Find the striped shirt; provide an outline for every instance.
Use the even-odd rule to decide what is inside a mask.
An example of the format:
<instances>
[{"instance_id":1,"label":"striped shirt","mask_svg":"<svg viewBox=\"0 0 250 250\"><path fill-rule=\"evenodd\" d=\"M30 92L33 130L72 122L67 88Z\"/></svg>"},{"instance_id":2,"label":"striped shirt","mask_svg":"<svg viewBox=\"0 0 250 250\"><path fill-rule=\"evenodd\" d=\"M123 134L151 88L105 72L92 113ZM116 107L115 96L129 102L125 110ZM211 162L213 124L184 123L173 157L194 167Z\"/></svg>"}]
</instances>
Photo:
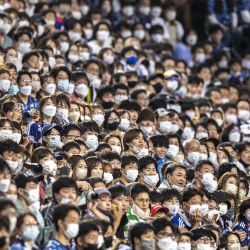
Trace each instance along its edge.
<instances>
[{"instance_id":1,"label":"striped shirt","mask_svg":"<svg viewBox=\"0 0 250 250\"><path fill-rule=\"evenodd\" d=\"M241 246L242 248L250 245L250 226L248 226L248 223L244 221L239 221L234 225L233 230L234 231L244 231L246 234L245 240L241 241Z\"/></svg>"}]
</instances>

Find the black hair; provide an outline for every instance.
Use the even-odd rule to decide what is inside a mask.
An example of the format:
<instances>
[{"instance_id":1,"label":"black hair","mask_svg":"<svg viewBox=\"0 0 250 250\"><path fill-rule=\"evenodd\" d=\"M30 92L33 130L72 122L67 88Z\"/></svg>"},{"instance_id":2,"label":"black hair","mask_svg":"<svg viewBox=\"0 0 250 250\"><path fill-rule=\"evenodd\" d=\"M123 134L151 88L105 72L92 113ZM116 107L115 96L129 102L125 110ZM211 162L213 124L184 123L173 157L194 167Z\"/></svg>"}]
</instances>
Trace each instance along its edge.
<instances>
[{"instance_id":1,"label":"black hair","mask_svg":"<svg viewBox=\"0 0 250 250\"><path fill-rule=\"evenodd\" d=\"M129 195L125 187L121 186L114 186L110 188L109 189L109 190L111 194L111 198L114 199L118 197L119 196L123 195L128 197Z\"/></svg>"},{"instance_id":2,"label":"black hair","mask_svg":"<svg viewBox=\"0 0 250 250\"><path fill-rule=\"evenodd\" d=\"M222 178L220 177L222 176L226 173L231 172L232 168L233 168L237 169L238 173L239 171L236 165L237 164L226 162L224 163L220 164L219 168L218 169L218 179Z\"/></svg>"},{"instance_id":3,"label":"black hair","mask_svg":"<svg viewBox=\"0 0 250 250\"><path fill-rule=\"evenodd\" d=\"M57 193L59 193L62 188L74 188L77 192L77 185L76 181L72 178L64 176L65 177L61 177L52 184L52 192L53 196Z\"/></svg>"},{"instance_id":4,"label":"black hair","mask_svg":"<svg viewBox=\"0 0 250 250\"><path fill-rule=\"evenodd\" d=\"M53 215L53 222L57 231L59 228L58 221L60 220L64 220L67 216L70 213L68 212L74 211L80 215L80 211L79 210L76 206L68 204L61 204L63 205L58 205L55 209Z\"/></svg>"},{"instance_id":5,"label":"black hair","mask_svg":"<svg viewBox=\"0 0 250 250\"><path fill-rule=\"evenodd\" d=\"M119 161L121 161L121 158L119 154L111 151L112 152L109 152L105 153L102 157L102 159L110 162L111 161L115 159Z\"/></svg>"},{"instance_id":6,"label":"black hair","mask_svg":"<svg viewBox=\"0 0 250 250\"><path fill-rule=\"evenodd\" d=\"M199 190L194 188L192 188L185 190L183 193L183 202L187 202L193 197L197 195L201 197L201 198L203 197L203 193Z\"/></svg>"},{"instance_id":7,"label":"black hair","mask_svg":"<svg viewBox=\"0 0 250 250\"><path fill-rule=\"evenodd\" d=\"M152 222L153 228L154 226L154 231L156 235L161 231L165 229L166 227L170 227L175 235L177 235L179 232L176 226L174 226L174 224L166 220L166 218L159 218L155 220Z\"/></svg>"},{"instance_id":8,"label":"black hair","mask_svg":"<svg viewBox=\"0 0 250 250\"><path fill-rule=\"evenodd\" d=\"M195 171L199 171L198 172L202 169L203 165L209 165L215 169L211 161L209 160L200 160L196 166L195 169Z\"/></svg>"},{"instance_id":9,"label":"black hair","mask_svg":"<svg viewBox=\"0 0 250 250\"><path fill-rule=\"evenodd\" d=\"M62 133L60 134L63 136L68 136L66 135L70 132L68 131L75 130L76 130L80 132L80 135L82 135L82 132L80 128L77 124L68 124L64 126L63 129Z\"/></svg>"},{"instance_id":10,"label":"black hair","mask_svg":"<svg viewBox=\"0 0 250 250\"><path fill-rule=\"evenodd\" d=\"M146 156L139 159L139 171L141 171L142 172L145 167L146 169L146 166L153 163L155 167L155 168L157 172L157 163L155 159L149 156Z\"/></svg>"},{"instance_id":11,"label":"black hair","mask_svg":"<svg viewBox=\"0 0 250 250\"><path fill-rule=\"evenodd\" d=\"M242 202L239 207L239 210L238 221L244 221L245 219L245 214L246 210L250 208L250 198L247 199L243 201Z\"/></svg>"},{"instance_id":12,"label":"black hair","mask_svg":"<svg viewBox=\"0 0 250 250\"><path fill-rule=\"evenodd\" d=\"M161 203L162 199L162 197L161 193L160 193L156 191L151 191L149 197L150 195L150 201L152 202L156 202L154 203L159 202Z\"/></svg>"},{"instance_id":13,"label":"black hair","mask_svg":"<svg viewBox=\"0 0 250 250\"><path fill-rule=\"evenodd\" d=\"M151 142L152 141L154 148L157 147L167 147L169 146L169 142L166 136L164 135L156 135L151 137L150 138Z\"/></svg>"},{"instance_id":14,"label":"black hair","mask_svg":"<svg viewBox=\"0 0 250 250\"><path fill-rule=\"evenodd\" d=\"M99 132L99 128L97 124L95 123L97 122L91 121L87 122L82 123L82 131L83 135L86 131L93 131L99 134L100 130Z\"/></svg>"},{"instance_id":15,"label":"black hair","mask_svg":"<svg viewBox=\"0 0 250 250\"><path fill-rule=\"evenodd\" d=\"M132 163L136 163L137 165L139 164L138 159L136 156L130 155L124 155L123 157L122 155L121 162L121 168L123 168L128 165Z\"/></svg>"},{"instance_id":16,"label":"black hair","mask_svg":"<svg viewBox=\"0 0 250 250\"><path fill-rule=\"evenodd\" d=\"M67 152L73 148L77 148L80 152L80 147L78 143L74 141L70 141L68 142L62 147L62 151Z\"/></svg>"},{"instance_id":17,"label":"black hair","mask_svg":"<svg viewBox=\"0 0 250 250\"><path fill-rule=\"evenodd\" d=\"M177 198L181 204L182 199L182 195L175 189L165 189L167 190L163 190L161 193L162 201L163 204L166 200L167 201L173 198Z\"/></svg>"},{"instance_id":18,"label":"black hair","mask_svg":"<svg viewBox=\"0 0 250 250\"><path fill-rule=\"evenodd\" d=\"M4 141L0 142L0 155L3 155L4 152L9 151L16 153L16 154L23 153L24 150L23 149L20 145L13 141L9 139L9 140Z\"/></svg>"},{"instance_id":19,"label":"black hair","mask_svg":"<svg viewBox=\"0 0 250 250\"><path fill-rule=\"evenodd\" d=\"M0 215L0 230L2 231L3 229L7 231L8 233L10 230L10 225L9 218L6 216L4 216Z\"/></svg>"},{"instance_id":20,"label":"black hair","mask_svg":"<svg viewBox=\"0 0 250 250\"><path fill-rule=\"evenodd\" d=\"M150 192L147 186L140 183L137 183L132 187L131 192L131 197L133 200L141 193L147 193L149 194Z\"/></svg>"},{"instance_id":21,"label":"black hair","mask_svg":"<svg viewBox=\"0 0 250 250\"><path fill-rule=\"evenodd\" d=\"M7 170L10 174L11 172L11 170L9 166L5 160L1 157L0 158L0 172L1 174L5 172Z\"/></svg>"},{"instance_id":22,"label":"black hair","mask_svg":"<svg viewBox=\"0 0 250 250\"><path fill-rule=\"evenodd\" d=\"M142 235L147 233L148 232L153 232L154 230L153 226L151 224L143 222L139 222L137 223L130 229L129 234L129 238L131 243L134 248L135 244L135 238L136 238L140 239Z\"/></svg>"},{"instance_id":23,"label":"black hair","mask_svg":"<svg viewBox=\"0 0 250 250\"><path fill-rule=\"evenodd\" d=\"M10 208L14 208L16 211L16 207L14 203L10 200L6 198L0 198L0 213L6 209Z\"/></svg>"},{"instance_id":24,"label":"black hair","mask_svg":"<svg viewBox=\"0 0 250 250\"><path fill-rule=\"evenodd\" d=\"M79 228L79 232L77 238L80 237L82 237L86 235L90 232L93 231L97 231L99 233L100 230L99 229L98 225L93 221L84 221L80 223Z\"/></svg>"}]
</instances>

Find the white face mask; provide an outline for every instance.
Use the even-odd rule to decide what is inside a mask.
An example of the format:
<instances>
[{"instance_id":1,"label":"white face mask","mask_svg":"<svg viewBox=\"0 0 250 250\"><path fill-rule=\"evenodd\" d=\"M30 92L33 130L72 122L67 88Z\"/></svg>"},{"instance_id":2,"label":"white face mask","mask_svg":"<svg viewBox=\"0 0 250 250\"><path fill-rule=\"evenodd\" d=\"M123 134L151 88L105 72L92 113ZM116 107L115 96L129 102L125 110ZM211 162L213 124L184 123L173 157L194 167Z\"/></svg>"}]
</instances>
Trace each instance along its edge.
<instances>
[{"instance_id":1,"label":"white face mask","mask_svg":"<svg viewBox=\"0 0 250 250\"><path fill-rule=\"evenodd\" d=\"M182 134L182 139L184 140L193 139L195 134L194 130L190 127L185 127Z\"/></svg>"},{"instance_id":2,"label":"white face mask","mask_svg":"<svg viewBox=\"0 0 250 250\"><path fill-rule=\"evenodd\" d=\"M85 141L85 143L88 148L88 149L95 150L96 150L96 149L98 146L98 137L95 135L88 135Z\"/></svg>"},{"instance_id":3,"label":"white face mask","mask_svg":"<svg viewBox=\"0 0 250 250\"><path fill-rule=\"evenodd\" d=\"M22 136L20 133L13 133L12 136L12 140L18 144L20 143Z\"/></svg>"},{"instance_id":4,"label":"white face mask","mask_svg":"<svg viewBox=\"0 0 250 250\"><path fill-rule=\"evenodd\" d=\"M4 92L5 93L9 90L11 83L11 81L6 79L7 80L0 80L0 91Z\"/></svg>"},{"instance_id":5,"label":"white face mask","mask_svg":"<svg viewBox=\"0 0 250 250\"><path fill-rule=\"evenodd\" d=\"M103 170L99 169L100 170L96 169L93 169L91 172L91 177L94 177L103 178L104 173Z\"/></svg>"},{"instance_id":6,"label":"white face mask","mask_svg":"<svg viewBox=\"0 0 250 250\"><path fill-rule=\"evenodd\" d=\"M20 93L26 96L29 96L30 95L32 90L32 86L23 86L25 87L20 87L19 90Z\"/></svg>"},{"instance_id":7,"label":"white face mask","mask_svg":"<svg viewBox=\"0 0 250 250\"><path fill-rule=\"evenodd\" d=\"M56 113L60 116L66 121L68 121L68 118L69 110L64 108L57 108L57 112Z\"/></svg>"},{"instance_id":8,"label":"white face mask","mask_svg":"<svg viewBox=\"0 0 250 250\"><path fill-rule=\"evenodd\" d=\"M87 176L87 172L88 172L87 168L78 168L76 172L76 177L78 180L82 180L83 179Z\"/></svg>"},{"instance_id":9,"label":"white face mask","mask_svg":"<svg viewBox=\"0 0 250 250\"><path fill-rule=\"evenodd\" d=\"M176 11L167 11L166 18L167 16L168 21L172 21L175 20L176 16Z\"/></svg>"},{"instance_id":10,"label":"white face mask","mask_svg":"<svg viewBox=\"0 0 250 250\"><path fill-rule=\"evenodd\" d=\"M208 133L204 132L200 132L196 133L196 138L199 140L204 138L208 138Z\"/></svg>"},{"instance_id":11,"label":"white face mask","mask_svg":"<svg viewBox=\"0 0 250 250\"><path fill-rule=\"evenodd\" d=\"M81 116L80 111L75 111L77 112L70 112L69 114L69 118L71 122L77 123L79 121L80 117Z\"/></svg>"},{"instance_id":12,"label":"white face mask","mask_svg":"<svg viewBox=\"0 0 250 250\"><path fill-rule=\"evenodd\" d=\"M153 128L151 127L142 126L140 127L142 131L143 131L146 136L150 135L152 132Z\"/></svg>"},{"instance_id":13,"label":"white face mask","mask_svg":"<svg viewBox=\"0 0 250 250\"><path fill-rule=\"evenodd\" d=\"M199 204L195 205L190 205L189 213L190 215L194 215L196 212L197 211L199 210L201 213L201 205L197 205Z\"/></svg>"},{"instance_id":14,"label":"white face mask","mask_svg":"<svg viewBox=\"0 0 250 250\"><path fill-rule=\"evenodd\" d=\"M122 146L112 145L111 146L112 152L118 153L120 155L122 150L121 147Z\"/></svg>"},{"instance_id":15,"label":"white face mask","mask_svg":"<svg viewBox=\"0 0 250 250\"><path fill-rule=\"evenodd\" d=\"M87 40L89 40L93 35L93 30L91 29L84 29L84 33Z\"/></svg>"},{"instance_id":16,"label":"white face mask","mask_svg":"<svg viewBox=\"0 0 250 250\"><path fill-rule=\"evenodd\" d=\"M103 177L104 182L107 184L113 181L113 175L110 173L104 172Z\"/></svg>"},{"instance_id":17,"label":"white face mask","mask_svg":"<svg viewBox=\"0 0 250 250\"><path fill-rule=\"evenodd\" d=\"M227 213L228 209L228 208L227 204L219 204L218 207L219 207L219 211L220 215L225 215Z\"/></svg>"},{"instance_id":18,"label":"white face mask","mask_svg":"<svg viewBox=\"0 0 250 250\"><path fill-rule=\"evenodd\" d=\"M159 181L159 176L157 173L156 175L152 175L144 176L144 181L147 185L151 187L155 187Z\"/></svg>"},{"instance_id":19,"label":"white face mask","mask_svg":"<svg viewBox=\"0 0 250 250\"><path fill-rule=\"evenodd\" d=\"M134 13L134 7L132 6L124 6L122 9L122 13L127 16L129 17L133 15Z\"/></svg>"},{"instance_id":20,"label":"white face mask","mask_svg":"<svg viewBox=\"0 0 250 250\"><path fill-rule=\"evenodd\" d=\"M140 6L139 8L139 12L144 15L149 15L150 11L150 7L148 7Z\"/></svg>"},{"instance_id":21,"label":"white face mask","mask_svg":"<svg viewBox=\"0 0 250 250\"><path fill-rule=\"evenodd\" d=\"M0 180L0 191L4 193L6 193L9 189L10 183L10 179L4 179Z\"/></svg>"},{"instance_id":22,"label":"white face mask","mask_svg":"<svg viewBox=\"0 0 250 250\"><path fill-rule=\"evenodd\" d=\"M47 117L51 117L55 116L57 108L56 110L56 107L53 105L46 105L45 107L44 105L43 111L44 115L49 116Z\"/></svg>"},{"instance_id":23,"label":"white face mask","mask_svg":"<svg viewBox=\"0 0 250 250\"><path fill-rule=\"evenodd\" d=\"M168 212L169 215L172 216L176 215L179 211L180 209L180 205L178 204L168 204L166 205L162 205L167 208L168 208L169 211Z\"/></svg>"},{"instance_id":24,"label":"white face mask","mask_svg":"<svg viewBox=\"0 0 250 250\"><path fill-rule=\"evenodd\" d=\"M214 219L214 215L215 215L219 216L219 211L215 209L211 209L213 210L209 210L207 216L208 220L211 221L212 221L213 217ZM217 218L218 220L218 217Z\"/></svg>"},{"instance_id":25,"label":"white face mask","mask_svg":"<svg viewBox=\"0 0 250 250\"><path fill-rule=\"evenodd\" d=\"M57 165L55 161L53 160L47 160L42 163L43 171L44 171L49 174L53 176L57 175L56 174L57 169Z\"/></svg>"},{"instance_id":26,"label":"white face mask","mask_svg":"<svg viewBox=\"0 0 250 250\"><path fill-rule=\"evenodd\" d=\"M79 61L79 58L80 60L78 53L77 55L75 54L70 54L69 53L68 58L71 63L77 63L75 62Z\"/></svg>"},{"instance_id":27,"label":"white face mask","mask_svg":"<svg viewBox=\"0 0 250 250\"><path fill-rule=\"evenodd\" d=\"M197 248L195 249L200 250L212 250L210 244L198 243L197 246Z\"/></svg>"},{"instance_id":28,"label":"white face mask","mask_svg":"<svg viewBox=\"0 0 250 250\"><path fill-rule=\"evenodd\" d=\"M22 231L21 233L23 238L25 239L23 240L30 241L35 241L37 238L40 232L39 229L38 225L31 225L29 226L25 226Z\"/></svg>"},{"instance_id":29,"label":"white face mask","mask_svg":"<svg viewBox=\"0 0 250 250\"><path fill-rule=\"evenodd\" d=\"M115 95L115 101L119 104L123 101L128 99L128 96L126 95Z\"/></svg>"},{"instance_id":30,"label":"white face mask","mask_svg":"<svg viewBox=\"0 0 250 250\"><path fill-rule=\"evenodd\" d=\"M60 42L60 48L63 53L67 52L69 49L69 43L67 42Z\"/></svg>"},{"instance_id":31,"label":"white face mask","mask_svg":"<svg viewBox=\"0 0 250 250\"><path fill-rule=\"evenodd\" d=\"M107 41L108 37L109 39L110 34L108 30L99 30L98 32L97 30L96 36L98 40L103 42L106 41Z\"/></svg>"},{"instance_id":32,"label":"white face mask","mask_svg":"<svg viewBox=\"0 0 250 250\"><path fill-rule=\"evenodd\" d=\"M156 43L161 43L163 40L163 34L153 34L152 37L152 41Z\"/></svg>"},{"instance_id":33,"label":"white face mask","mask_svg":"<svg viewBox=\"0 0 250 250\"><path fill-rule=\"evenodd\" d=\"M17 170L18 166L18 161L6 160L6 161L8 164L11 170L14 172Z\"/></svg>"},{"instance_id":34,"label":"white face mask","mask_svg":"<svg viewBox=\"0 0 250 250\"><path fill-rule=\"evenodd\" d=\"M237 116L233 114L226 114L226 120L228 123L229 124L237 124Z\"/></svg>"},{"instance_id":35,"label":"white face mask","mask_svg":"<svg viewBox=\"0 0 250 250\"><path fill-rule=\"evenodd\" d=\"M188 161L195 165L197 165L198 161L199 163L200 157L200 153L198 152L190 152L189 154L188 152L187 159Z\"/></svg>"},{"instance_id":36,"label":"white face mask","mask_svg":"<svg viewBox=\"0 0 250 250\"><path fill-rule=\"evenodd\" d=\"M74 238L78 235L79 229L79 224L73 223L69 224L68 223L66 230L64 232L65 236L69 239L73 239Z\"/></svg>"},{"instance_id":37,"label":"white face mask","mask_svg":"<svg viewBox=\"0 0 250 250\"><path fill-rule=\"evenodd\" d=\"M105 119L103 114L93 114L92 117L93 121L95 121L99 127L101 127Z\"/></svg>"},{"instance_id":38,"label":"white face mask","mask_svg":"<svg viewBox=\"0 0 250 250\"><path fill-rule=\"evenodd\" d=\"M127 169L126 178L129 182L135 182L136 178L137 180L138 174L138 170L136 169L129 169L128 171Z\"/></svg>"},{"instance_id":39,"label":"white face mask","mask_svg":"<svg viewBox=\"0 0 250 250\"><path fill-rule=\"evenodd\" d=\"M20 42L18 48L19 52L22 54L28 53L31 49L31 44L28 42Z\"/></svg>"},{"instance_id":40,"label":"white face mask","mask_svg":"<svg viewBox=\"0 0 250 250\"><path fill-rule=\"evenodd\" d=\"M134 36L138 38L139 40L143 40L145 36L145 31L143 30L135 30L134 32Z\"/></svg>"},{"instance_id":41,"label":"white face mask","mask_svg":"<svg viewBox=\"0 0 250 250\"><path fill-rule=\"evenodd\" d=\"M165 133L169 133L171 130L172 123L169 121L160 121L159 124L159 128L160 132Z\"/></svg>"},{"instance_id":42,"label":"white face mask","mask_svg":"<svg viewBox=\"0 0 250 250\"><path fill-rule=\"evenodd\" d=\"M250 120L250 114L249 110L239 109L238 111L238 115L239 119L244 120L242 121L246 121Z\"/></svg>"},{"instance_id":43,"label":"white face mask","mask_svg":"<svg viewBox=\"0 0 250 250\"><path fill-rule=\"evenodd\" d=\"M227 191L234 194L235 195L236 195L238 191L238 187L234 184L229 183L227 184L226 185L226 191Z\"/></svg>"},{"instance_id":44,"label":"white face mask","mask_svg":"<svg viewBox=\"0 0 250 250\"><path fill-rule=\"evenodd\" d=\"M187 243L181 243L181 241L178 245L178 250L191 250L191 243L185 242Z\"/></svg>"},{"instance_id":45,"label":"white face mask","mask_svg":"<svg viewBox=\"0 0 250 250\"><path fill-rule=\"evenodd\" d=\"M128 130L128 129L130 126L130 121L129 120L125 118L121 118L121 121L119 125L119 128L124 131Z\"/></svg>"},{"instance_id":46,"label":"white face mask","mask_svg":"<svg viewBox=\"0 0 250 250\"><path fill-rule=\"evenodd\" d=\"M186 41L188 45L192 46L196 44L197 42L197 38L199 38L195 35L189 35L188 37L187 35Z\"/></svg>"},{"instance_id":47,"label":"white face mask","mask_svg":"<svg viewBox=\"0 0 250 250\"><path fill-rule=\"evenodd\" d=\"M208 157L207 153L201 153L200 155L200 159L203 160L207 160L208 158Z\"/></svg>"},{"instance_id":48,"label":"white face mask","mask_svg":"<svg viewBox=\"0 0 250 250\"><path fill-rule=\"evenodd\" d=\"M162 8L157 6L155 8L154 6L151 10L151 13L154 18L155 16L155 18L160 16L162 11Z\"/></svg>"},{"instance_id":49,"label":"white face mask","mask_svg":"<svg viewBox=\"0 0 250 250\"><path fill-rule=\"evenodd\" d=\"M173 91L177 90L178 86L179 86L179 82L176 80L167 80L167 88L171 91Z\"/></svg>"},{"instance_id":50,"label":"white face mask","mask_svg":"<svg viewBox=\"0 0 250 250\"><path fill-rule=\"evenodd\" d=\"M168 249L169 250L177 250L177 246L178 246L176 241L172 240L172 238L170 237L165 237L167 238L160 239L158 240L157 245L160 250L164 250Z\"/></svg>"},{"instance_id":51,"label":"white face mask","mask_svg":"<svg viewBox=\"0 0 250 250\"><path fill-rule=\"evenodd\" d=\"M201 212L203 216L206 216L208 214L209 208L208 204L202 204L201 207Z\"/></svg>"},{"instance_id":52,"label":"white face mask","mask_svg":"<svg viewBox=\"0 0 250 250\"><path fill-rule=\"evenodd\" d=\"M62 80L62 79L58 81L58 89L61 91L66 92L68 90L70 82L69 83L69 79L66 79Z\"/></svg>"},{"instance_id":53,"label":"white face mask","mask_svg":"<svg viewBox=\"0 0 250 250\"><path fill-rule=\"evenodd\" d=\"M241 139L241 135L239 131L232 131L234 132L230 132L229 135L229 141L232 143L239 143Z\"/></svg>"},{"instance_id":54,"label":"white face mask","mask_svg":"<svg viewBox=\"0 0 250 250\"><path fill-rule=\"evenodd\" d=\"M206 57L204 53L197 53L195 56L195 60L200 63L203 63L205 61Z\"/></svg>"},{"instance_id":55,"label":"white face mask","mask_svg":"<svg viewBox=\"0 0 250 250\"><path fill-rule=\"evenodd\" d=\"M179 146L174 145L170 144L167 152L167 156L171 158L175 158L179 152Z\"/></svg>"},{"instance_id":56,"label":"white face mask","mask_svg":"<svg viewBox=\"0 0 250 250\"><path fill-rule=\"evenodd\" d=\"M29 204L33 204L38 201L39 201L39 189L37 188L35 189L31 189L28 191L28 195L27 200L29 203Z\"/></svg>"}]
</instances>

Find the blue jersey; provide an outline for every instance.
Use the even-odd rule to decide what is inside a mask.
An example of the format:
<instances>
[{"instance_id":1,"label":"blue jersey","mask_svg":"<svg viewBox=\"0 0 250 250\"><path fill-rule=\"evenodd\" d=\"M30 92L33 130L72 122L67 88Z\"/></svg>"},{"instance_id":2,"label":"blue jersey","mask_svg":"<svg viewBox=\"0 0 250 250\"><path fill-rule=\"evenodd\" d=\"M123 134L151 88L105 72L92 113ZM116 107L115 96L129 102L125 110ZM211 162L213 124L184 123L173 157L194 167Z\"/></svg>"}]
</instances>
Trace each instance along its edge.
<instances>
[{"instance_id":1,"label":"blue jersey","mask_svg":"<svg viewBox=\"0 0 250 250\"><path fill-rule=\"evenodd\" d=\"M181 218L179 214L176 214L176 215L172 217L171 222L178 227L182 227L188 230L191 230L192 228L190 224L186 222L185 222L183 218Z\"/></svg>"},{"instance_id":2,"label":"blue jersey","mask_svg":"<svg viewBox=\"0 0 250 250\"><path fill-rule=\"evenodd\" d=\"M51 240L44 249L45 250L75 250L77 249L75 244L72 244L72 246L68 246L62 245L59 241L55 240Z\"/></svg>"},{"instance_id":3,"label":"blue jersey","mask_svg":"<svg viewBox=\"0 0 250 250\"><path fill-rule=\"evenodd\" d=\"M239 221L234 225L233 230L234 231L244 231L246 234L245 240L241 241L241 246L242 248L250 245L250 226L248 226L248 223L244 221Z\"/></svg>"}]
</instances>

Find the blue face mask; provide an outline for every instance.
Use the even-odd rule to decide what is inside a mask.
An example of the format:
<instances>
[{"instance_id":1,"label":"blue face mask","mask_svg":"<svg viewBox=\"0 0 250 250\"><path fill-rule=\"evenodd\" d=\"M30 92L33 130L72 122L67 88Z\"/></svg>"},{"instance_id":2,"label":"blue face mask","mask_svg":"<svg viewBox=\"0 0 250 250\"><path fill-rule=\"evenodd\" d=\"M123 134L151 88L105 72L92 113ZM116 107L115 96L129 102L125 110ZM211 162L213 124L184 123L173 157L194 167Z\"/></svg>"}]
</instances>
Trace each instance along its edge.
<instances>
[{"instance_id":1,"label":"blue face mask","mask_svg":"<svg viewBox=\"0 0 250 250\"><path fill-rule=\"evenodd\" d=\"M138 59L136 56L131 56L126 59L126 63L130 65L135 65L137 63Z\"/></svg>"},{"instance_id":2,"label":"blue face mask","mask_svg":"<svg viewBox=\"0 0 250 250\"><path fill-rule=\"evenodd\" d=\"M9 94L13 94L16 95L19 91L19 89L17 85L14 85L10 86L10 87L8 91Z\"/></svg>"}]
</instances>

